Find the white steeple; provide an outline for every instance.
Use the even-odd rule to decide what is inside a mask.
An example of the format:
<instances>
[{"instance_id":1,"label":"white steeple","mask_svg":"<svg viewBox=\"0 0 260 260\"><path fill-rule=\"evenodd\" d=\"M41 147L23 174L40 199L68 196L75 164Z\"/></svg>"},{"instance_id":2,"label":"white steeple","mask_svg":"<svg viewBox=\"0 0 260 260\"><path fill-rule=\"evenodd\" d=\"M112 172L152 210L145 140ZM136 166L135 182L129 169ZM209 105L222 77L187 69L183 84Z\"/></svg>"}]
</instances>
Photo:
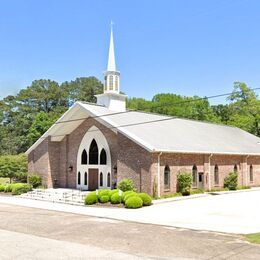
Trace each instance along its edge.
<instances>
[{"instance_id":1,"label":"white steeple","mask_svg":"<svg viewBox=\"0 0 260 260\"><path fill-rule=\"evenodd\" d=\"M108 58L107 71L104 72L104 93L99 95L96 95L97 99L97 103L98 105L102 105L113 111L125 111L126 109L126 95L120 94L120 72L116 70L115 56L114 45L112 22L111 23L110 40L109 53Z\"/></svg>"},{"instance_id":2,"label":"white steeple","mask_svg":"<svg viewBox=\"0 0 260 260\"><path fill-rule=\"evenodd\" d=\"M111 27L110 38L109 55L108 60L107 71L116 71L115 56L114 49L113 32L113 24L111 21Z\"/></svg>"}]
</instances>

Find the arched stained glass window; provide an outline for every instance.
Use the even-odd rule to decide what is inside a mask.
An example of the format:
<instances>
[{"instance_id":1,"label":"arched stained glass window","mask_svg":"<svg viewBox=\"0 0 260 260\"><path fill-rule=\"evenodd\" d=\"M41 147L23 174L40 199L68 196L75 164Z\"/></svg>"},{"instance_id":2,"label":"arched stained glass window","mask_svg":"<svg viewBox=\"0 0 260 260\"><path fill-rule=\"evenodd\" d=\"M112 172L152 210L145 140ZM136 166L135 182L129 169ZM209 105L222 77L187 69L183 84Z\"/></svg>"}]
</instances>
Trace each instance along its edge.
<instances>
[{"instance_id":1,"label":"arched stained glass window","mask_svg":"<svg viewBox=\"0 0 260 260\"><path fill-rule=\"evenodd\" d=\"M81 185L81 174L82 173L78 172L78 185Z\"/></svg>"},{"instance_id":2,"label":"arched stained glass window","mask_svg":"<svg viewBox=\"0 0 260 260\"><path fill-rule=\"evenodd\" d=\"M98 147L96 142L95 139L93 139L90 146L89 151L89 164L98 164Z\"/></svg>"},{"instance_id":3,"label":"arched stained glass window","mask_svg":"<svg viewBox=\"0 0 260 260\"><path fill-rule=\"evenodd\" d=\"M88 185L88 174L89 173L85 172L84 177L84 185Z\"/></svg>"},{"instance_id":4,"label":"arched stained glass window","mask_svg":"<svg viewBox=\"0 0 260 260\"><path fill-rule=\"evenodd\" d=\"M193 186L194 187L198 186L197 185L197 172L198 174L197 166L195 165L193 165L192 172Z\"/></svg>"},{"instance_id":5,"label":"arched stained glass window","mask_svg":"<svg viewBox=\"0 0 260 260\"><path fill-rule=\"evenodd\" d=\"M81 164L86 165L87 163L87 153L85 149L84 149L81 156Z\"/></svg>"},{"instance_id":6,"label":"arched stained glass window","mask_svg":"<svg viewBox=\"0 0 260 260\"><path fill-rule=\"evenodd\" d=\"M111 187L111 175L109 172L107 175L107 187Z\"/></svg>"},{"instance_id":7,"label":"arched stained glass window","mask_svg":"<svg viewBox=\"0 0 260 260\"><path fill-rule=\"evenodd\" d=\"M170 189L170 169L168 165L166 165L164 171L164 189Z\"/></svg>"},{"instance_id":8,"label":"arched stained glass window","mask_svg":"<svg viewBox=\"0 0 260 260\"><path fill-rule=\"evenodd\" d=\"M100 164L102 165L106 165L107 163L107 158L106 151L103 149L102 148L100 155Z\"/></svg>"},{"instance_id":9,"label":"arched stained glass window","mask_svg":"<svg viewBox=\"0 0 260 260\"><path fill-rule=\"evenodd\" d=\"M253 171L253 167L254 166L250 165L250 182L253 182L254 180Z\"/></svg>"},{"instance_id":10,"label":"arched stained glass window","mask_svg":"<svg viewBox=\"0 0 260 260\"><path fill-rule=\"evenodd\" d=\"M101 186L103 186L103 174L104 173L100 172L100 181L99 186L103 187Z\"/></svg>"},{"instance_id":11,"label":"arched stained glass window","mask_svg":"<svg viewBox=\"0 0 260 260\"><path fill-rule=\"evenodd\" d=\"M215 165L214 172L214 181L215 185L218 185L219 183L219 172L218 165Z\"/></svg>"}]
</instances>

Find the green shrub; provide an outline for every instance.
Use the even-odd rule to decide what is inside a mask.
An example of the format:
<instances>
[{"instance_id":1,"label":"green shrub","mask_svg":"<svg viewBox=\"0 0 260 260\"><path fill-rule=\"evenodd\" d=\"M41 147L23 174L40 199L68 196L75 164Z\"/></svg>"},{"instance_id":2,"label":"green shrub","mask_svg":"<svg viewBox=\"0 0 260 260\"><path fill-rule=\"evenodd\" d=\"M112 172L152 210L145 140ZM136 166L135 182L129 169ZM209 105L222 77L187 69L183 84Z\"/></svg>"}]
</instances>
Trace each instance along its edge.
<instances>
[{"instance_id":1,"label":"green shrub","mask_svg":"<svg viewBox=\"0 0 260 260\"><path fill-rule=\"evenodd\" d=\"M32 186L30 184L24 183L14 183L16 184L11 184L11 189L13 190L11 190L13 195L21 195L21 194L29 192L31 189L32 191Z\"/></svg>"},{"instance_id":2,"label":"green shrub","mask_svg":"<svg viewBox=\"0 0 260 260\"><path fill-rule=\"evenodd\" d=\"M237 186L237 190L251 189L251 187L249 186Z\"/></svg>"},{"instance_id":3,"label":"green shrub","mask_svg":"<svg viewBox=\"0 0 260 260\"><path fill-rule=\"evenodd\" d=\"M12 190L12 185L14 184L8 184L4 186L6 187L5 188L4 192L11 192Z\"/></svg>"},{"instance_id":4,"label":"green shrub","mask_svg":"<svg viewBox=\"0 0 260 260\"><path fill-rule=\"evenodd\" d=\"M42 185L42 180L41 176L37 175L31 175L28 177L28 181L30 185L31 184L33 188L36 188Z\"/></svg>"},{"instance_id":5,"label":"green shrub","mask_svg":"<svg viewBox=\"0 0 260 260\"><path fill-rule=\"evenodd\" d=\"M129 197L125 202L125 207L128 208L136 209L137 208L141 208L143 206L143 202L141 198L137 196L131 196L133 197Z\"/></svg>"},{"instance_id":6,"label":"green shrub","mask_svg":"<svg viewBox=\"0 0 260 260\"><path fill-rule=\"evenodd\" d=\"M5 185L0 185L0 192L4 192L5 190Z\"/></svg>"},{"instance_id":7,"label":"green shrub","mask_svg":"<svg viewBox=\"0 0 260 260\"><path fill-rule=\"evenodd\" d=\"M119 190L117 189L112 189L114 190L109 190L109 197L111 200L112 195L116 194L114 193L119 193Z\"/></svg>"},{"instance_id":8,"label":"green shrub","mask_svg":"<svg viewBox=\"0 0 260 260\"><path fill-rule=\"evenodd\" d=\"M103 195L105 196L100 197L99 201L102 203L106 203L109 202L109 196Z\"/></svg>"},{"instance_id":9,"label":"green shrub","mask_svg":"<svg viewBox=\"0 0 260 260\"><path fill-rule=\"evenodd\" d=\"M131 191L135 190L134 181L133 183L132 179L128 178L128 179L126 178L124 179L122 179L117 185L118 189L122 190L123 192L127 191Z\"/></svg>"},{"instance_id":10,"label":"green shrub","mask_svg":"<svg viewBox=\"0 0 260 260\"><path fill-rule=\"evenodd\" d=\"M98 195L99 199L103 196L109 196L109 190L107 190L103 189L105 190L100 190L98 191Z\"/></svg>"},{"instance_id":11,"label":"green shrub","mask_svg":"<svg viewBox=\"0 0 260 260\"><path fill-rule=\"evenodd\" d=\"M140 193L136 194L141 198L143 202L143 206L150 206L152 203L152 198L146 193Z\"/></svg>"},{"instance_id":12,"label":"green shrub","mask_svg":"<svg viewBox=\"0 0 260 260\"><path fill-rule=\"evenodd\" d=\"M202 188L197 188L199 189L195 189L191 190L191 194L200 194L205 192L206 191Z\"/></svg>"},{"instance_id":13,"label":"green shrub","mask_svg":"<svg viewBox=\"0 0 260 260\"><path fill-rule=\"evenodd\" d=\"M124 196L123 202L124 202L129 198L135 196L137 196L137 193L135 192L130 192L132 193L128 193L128 194Z\"/></svg>"},{"instance_id":14,"label":"green shrub","mask_svg":"<svg viewBox=\"0 0 260 260\"><path fill-rule=\"evenodd\" d=\"M118 193L114 193L111 197L111 204L120 204L122 201L122 195L121 197Z\"/></svg>"},{"instance_id":15,"label":"green shrub","mask_svg":"<svg viewBox=\"0 0 260 260\"><path fill-rule=\"evenodd\" d=\"M189 173L184 172L179 174L178 174L177 178L178 188L182 195L190 195L190 192L192 184L192 175Z\"/></svg>"},{"instance_id":16,"label":"green shrub","mask_svg":"<svg viewBox=\"0 0 260 260\"><path fill-rule=\"evenodd\" d=\"M85 205L90 205L94 204L98 202L98 196L94 193L89 193L85 198Z\"/></svg>"},{"instance_id":17,"label":"green shrub","mask_svg":"<svg viewBox=\"0 0 260 260\"><path fill-rule=\"evenodd\" d=\"M231 172L226 178L225 176L224 183L224 188L228 188L230 190L235 190L237 189L238 181L238 173L236 172Z\"/></svg>"},{"instance_id":18,"label":"green shrub","mask_svg":"<svg viewBox=\"0 0 260 260\"><path fill-rule=\"evenodd\" d=\"M122 197L123 202L124 200L126 195L127 196L129 194L133 193L133 191L125 191L127 192L123 192Z\"/></svg>"}]
</instances>

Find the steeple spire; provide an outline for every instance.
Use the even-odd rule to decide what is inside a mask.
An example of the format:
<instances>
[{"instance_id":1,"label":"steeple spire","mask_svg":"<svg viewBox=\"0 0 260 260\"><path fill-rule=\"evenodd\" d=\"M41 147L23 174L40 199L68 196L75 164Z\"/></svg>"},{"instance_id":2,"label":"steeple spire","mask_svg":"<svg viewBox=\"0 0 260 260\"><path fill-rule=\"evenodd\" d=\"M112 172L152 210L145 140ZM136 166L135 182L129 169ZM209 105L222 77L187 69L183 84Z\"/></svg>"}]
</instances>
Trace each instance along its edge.
<instances>
[{"instance_id":1,"label":"steeple spire","mask_svg":"<svg viewBox=\"0 0 260 260\"><path fill-rule=\"evenodd\" d=\"M109 110L114 111L125 111L126 109L126 100L127 96L123 94L120 93L120 72L116 70L115 57L114 49L113 30L113 24L111 21L110 42L108 60L107 69L104 73L104 90L103 94L101 94L95 95L97 99L97 104L103 106L107 107Z\"/></svg>"},{"instance_id":2,"label":"steeple spire","mask_svg":"<svg viewBox=\"0 0 260 260\"><path fill-rule=\"evenodd\" d=\"M109 55L108 60L107 71L116 71L115 56L114 49L113 32L113 23L111 20L111 27L110 38Z\"/></svg>"}]
</instances>

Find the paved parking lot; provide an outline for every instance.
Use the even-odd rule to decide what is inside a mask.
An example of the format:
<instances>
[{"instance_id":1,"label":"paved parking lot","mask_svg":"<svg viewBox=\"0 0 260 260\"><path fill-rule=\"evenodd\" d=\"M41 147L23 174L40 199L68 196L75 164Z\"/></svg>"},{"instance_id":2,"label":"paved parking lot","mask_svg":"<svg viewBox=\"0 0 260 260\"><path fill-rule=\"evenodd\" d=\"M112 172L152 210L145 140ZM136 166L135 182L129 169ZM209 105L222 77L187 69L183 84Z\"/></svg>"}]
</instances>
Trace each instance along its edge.
<instances>
[{"instance_id":1,"label":"paved parking lot","mask_svg":"<svg viewBox=\"0 0 260 260\"><path fill-rule=\"evenodd\" d=\"M185 228L197 230L202 230L241 234L260 232L260 209L259 205L260 199L260 189L254 191L240 192L222 195L211 195L203 197L178 201L169 202L157 204L150 207L146 207L136 210L132 210L121 208L91 207L84 207L30 200L11 197L0 197L0 202L9 203L19 205L73 213L91 216L115 219L120 220L131 221L141 223L146 223Z\"/></svg>"},{"instance_id":2,"label":"paved parking lot","mask_svg":"<svg viewBox=\"0 0 260 260\"><path fill-rule=\"evenodd\" d=\"M0 259L22 259L46 259L50 260L55 259L146 259L232 259L237 260L252 259L260 259L260 246L251 244L245 241L243 237L239 235L231 235L200 231L195 231L155 225L135 223L128 222L68 213L31 208L5 204L0 204Z\"/></svg>"}]
</instances>

